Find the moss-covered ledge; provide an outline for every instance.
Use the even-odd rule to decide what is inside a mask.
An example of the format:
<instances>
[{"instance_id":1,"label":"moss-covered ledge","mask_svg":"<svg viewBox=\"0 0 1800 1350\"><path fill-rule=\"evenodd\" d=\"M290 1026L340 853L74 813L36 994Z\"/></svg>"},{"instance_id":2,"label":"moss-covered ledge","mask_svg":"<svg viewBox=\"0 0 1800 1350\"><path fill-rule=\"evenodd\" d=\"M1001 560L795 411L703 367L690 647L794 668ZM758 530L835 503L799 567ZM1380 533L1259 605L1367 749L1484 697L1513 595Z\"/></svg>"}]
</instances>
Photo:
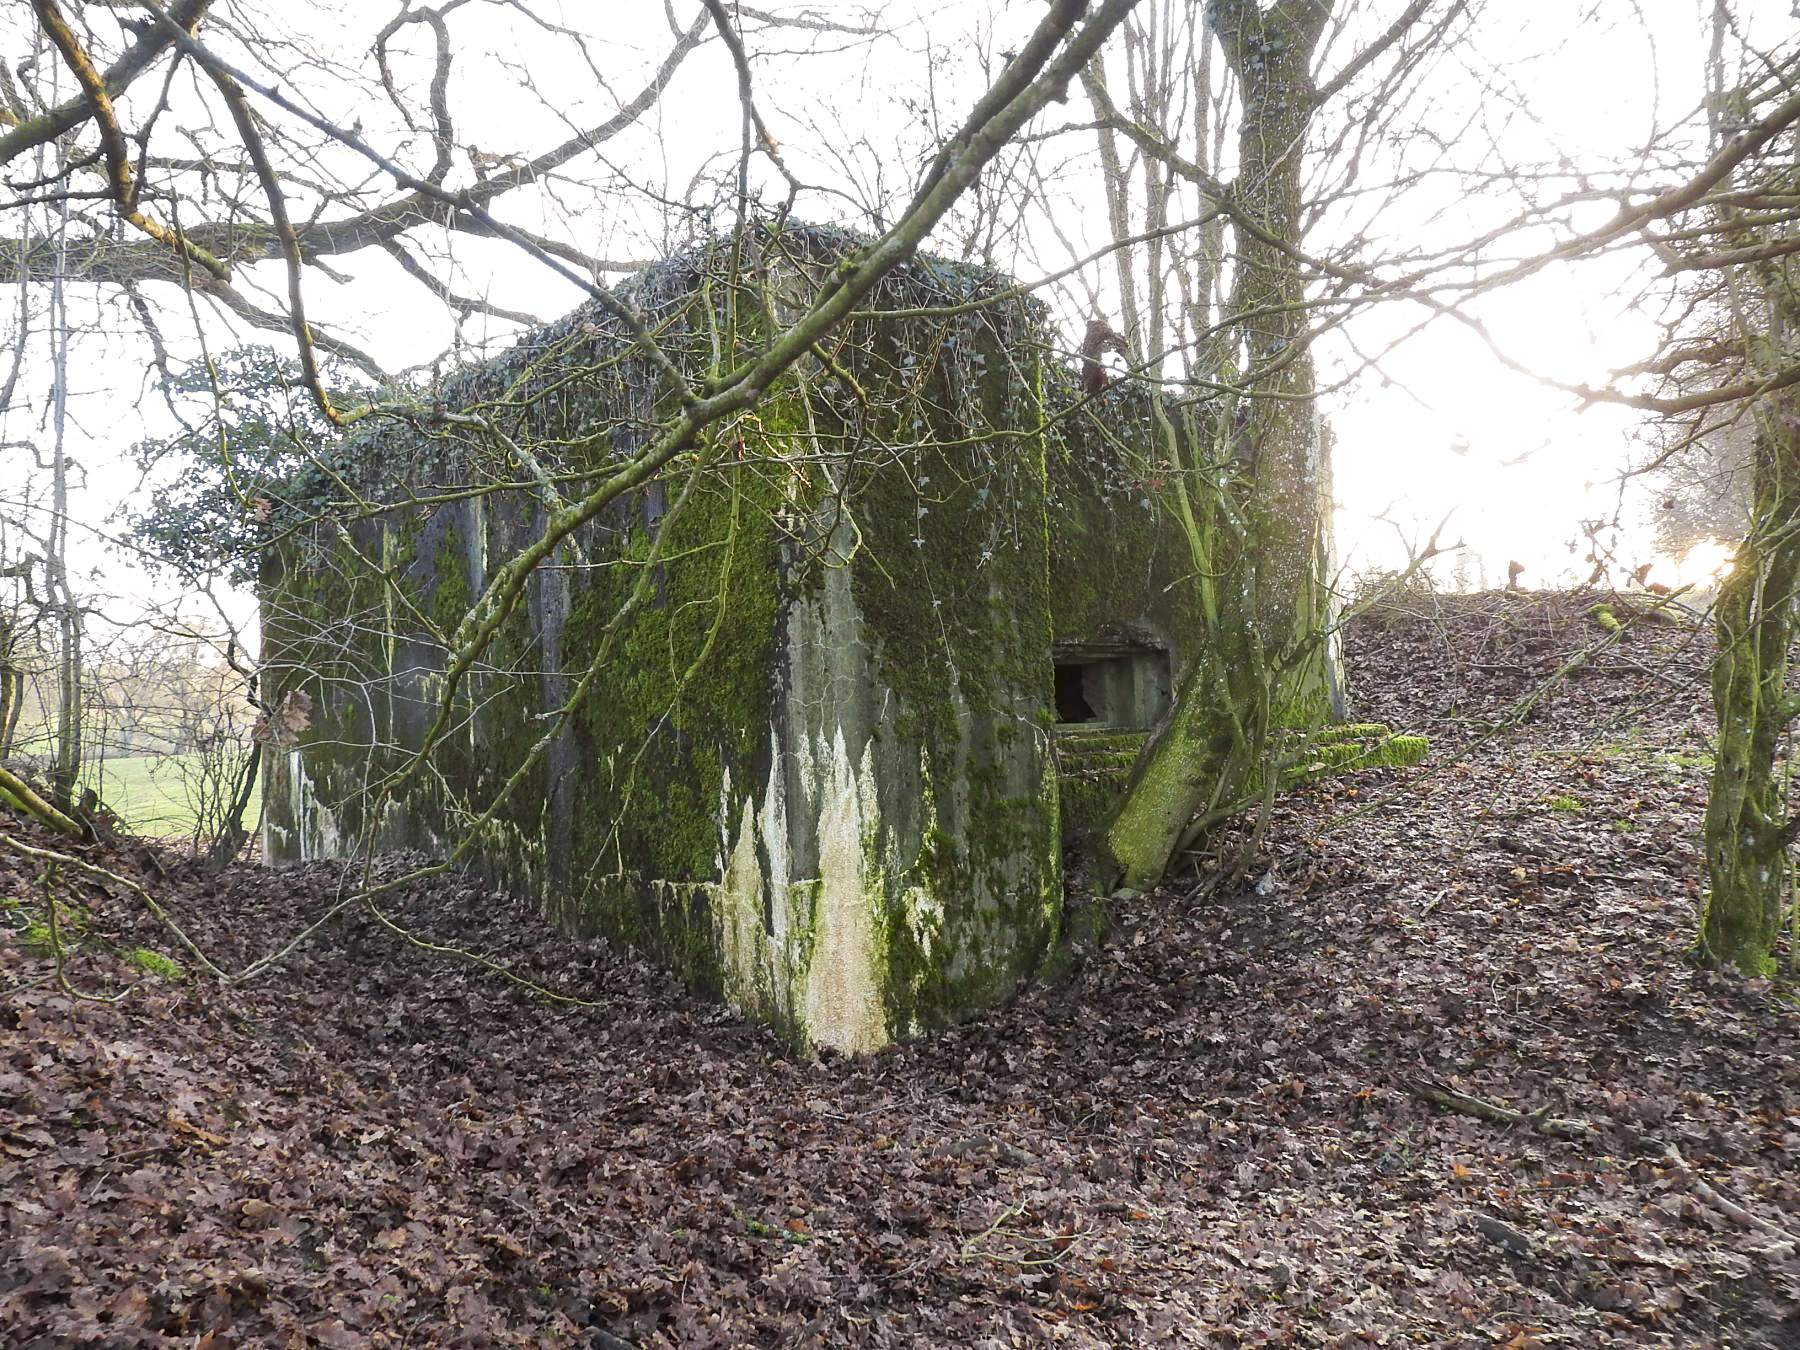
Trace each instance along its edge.
<instances>
[{"instance_id":1,"label":"moss-covered ledge","mask_svg":"<svg viewBox=\"0 0 1800 1350\"><path fill-rule=\"evenodd\" d=\"M1282 781L1289 785L1371 769L1410 767L1422 763L1429 753L1429 738L1415 734L1397 734L1381 723L1348 723L1323 728L1311 733L1294 753Z\"/></svg>"}]
</instances>

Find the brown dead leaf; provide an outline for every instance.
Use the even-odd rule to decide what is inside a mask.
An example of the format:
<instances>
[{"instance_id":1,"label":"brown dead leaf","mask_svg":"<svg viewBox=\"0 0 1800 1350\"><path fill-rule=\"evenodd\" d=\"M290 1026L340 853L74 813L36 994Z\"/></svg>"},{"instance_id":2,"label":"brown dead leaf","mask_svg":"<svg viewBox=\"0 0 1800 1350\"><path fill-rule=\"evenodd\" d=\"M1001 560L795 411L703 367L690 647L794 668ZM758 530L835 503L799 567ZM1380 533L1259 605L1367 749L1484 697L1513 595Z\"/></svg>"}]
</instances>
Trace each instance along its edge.
<instances>
[{"instance_id":1,"label":"brown dead leaf","mask_svg":"<svg viewBox=\"0 0 1800 1350\"><path fill-rule=\"evenodd\" d=\"M264 711L253 728L253 739L282 748L296 744L300 734L310 726L313 703L311 696L301 689L289 690L278 705Z\"/></svg>"}]
</instances>

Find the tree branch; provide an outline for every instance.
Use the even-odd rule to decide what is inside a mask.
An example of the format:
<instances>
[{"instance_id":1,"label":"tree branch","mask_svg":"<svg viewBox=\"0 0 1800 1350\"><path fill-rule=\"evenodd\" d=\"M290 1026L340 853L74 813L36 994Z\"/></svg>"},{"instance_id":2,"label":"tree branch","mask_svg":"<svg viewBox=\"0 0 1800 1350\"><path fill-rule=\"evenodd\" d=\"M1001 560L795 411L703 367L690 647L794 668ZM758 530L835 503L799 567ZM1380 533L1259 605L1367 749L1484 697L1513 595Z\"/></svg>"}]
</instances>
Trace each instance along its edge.
<instances>
[{"instance_id":1,"label":"tree branch","mask_svg":"<svg viewBox=\"0 0 1800 1350\"><path fill-rule=\"evenodd\" d=\"M1317 90L1316 101L1321 105L1329 101L1365 69L1400 40L1424 15L1437 0L1414 0L1382 35L1359 52L1328 82ZM1467 0L1454 0L1440 24L1447 23L1467 7Z\"/></svg>"},{"instance_id":2,"label":"tree branch","mask_svg":"<svg viewBox=\"0 0 1800 1350\"><path fill-rule=\"evenodd\" d=\"M322 415L335 426L346 425L346 418L335 407L320 375L314 344L306 321L301 277L302 255L286 210L285 198L242 90L230 77L214 69L208 72L225 101L242 142L255 167L281 246L288 278L288 323L297 345L303 379Z\"/></svg>"},{"instance_id":3,"label":"tree branch","mask_svg":"<svg viewBox=\"0 0 1800 1350\"><path fill-rule=\"evenodd\" d=\"M223 280L229 270L204 249L143 213L138 206L139 190L131 165L128 143L119 123L105 83L54 0L31 0L41 28L62 57L79 85L100 135L106 167L109 194L120 217L167 248L192 260Z\"/></svg>"},{"instance_id":4,"label":"tree branch","mask_svg":"<svg viewBox=\"0 0 1800 1350\"><path fill-rule=\"evenodd\" d=\"M33 147L48 143L78 126L91 115L91 105L85 92L37 117L23 120L0 139L0 165L4 165ZM148 31L101 75L101 85L108 98L117 97L152 63L173 45L175 38L164 30L154 29ZM180 0L171 11L171 19L183 32L194 33L214 0Z\"/></svg>"},{"instance_id":5,"label":"tree branch","mask_svg":"<svg viewBox=\"0 0 1800 1350\"><path fill-rule=\"evenodd\" d=\"M581 154L603 144L636 122L653 104L706 31L707 16L702 10L639 92L606 121L582 131L535 158L455 192L409 174L356 137L309 112L285 96L212 54L181 25L206 9L212 0L185 0L169 10L151 0L145 6L159 18L164 50L171 43L212 73L224 75L372 161L408 191L402 196L352 216L291 226L303 258L308 261L382 246L424 223L514 243L576 285L592 291L591 279L600 272L633 270L637 263L599 258L497 221L485 207L511 190L537 181ZM66 279L109 285L128 281L185 284L187 268L163 246L96 239L88 241L85 251L72 243L61 275ZM284 252L279 229L271 224L233 219L201 222L187 228L182 236L215 263L207 269L224 280L232 266L271 260ZM27 237L0 240L0 267L11 277L46 281L58 268L53 251L41 240Z\"/></svg>"},{"instance_id":6,"label":"tree branch","mask_svg":"<svg viewBox=\"0 0 1800 1350\"><path fill-rule=\"evenodd\" d=\"M536 539L497 570L453 636L436 715L414 757L381 790L387 794L424 765L449 726L456 691L517 606L531 576L571 534L699 442L708 428L757 402L778 378L848 316L883 277L910 257L996 152L1032 117L1065 91L1069 82L1138 1L1104 0L1085 25L1050 59L1084 9L1086 0L1058 0L1021 52L948 143L899 223L857 256L845 259L832 273L832 285L763 351L683 400L679 414L654 442L578 501L548 515ZM1019 79L1029 55L1034 78Z\"/></svg>"}]
</instances>

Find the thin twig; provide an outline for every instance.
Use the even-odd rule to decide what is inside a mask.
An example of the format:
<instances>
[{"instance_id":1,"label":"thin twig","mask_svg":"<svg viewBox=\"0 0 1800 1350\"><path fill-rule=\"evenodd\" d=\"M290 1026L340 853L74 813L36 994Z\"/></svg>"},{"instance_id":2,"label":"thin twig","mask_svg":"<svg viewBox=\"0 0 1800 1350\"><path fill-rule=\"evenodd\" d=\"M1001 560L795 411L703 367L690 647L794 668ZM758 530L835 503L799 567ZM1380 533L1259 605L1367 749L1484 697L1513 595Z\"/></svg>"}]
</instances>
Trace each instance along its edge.
<instances>
[{"instance_id":1,"label":"thin twig","mask_svg":"<svg viewBox=\"0 0 1800 1350\"><path fill-rule=\"evenodd\" d=\"M1800 1238L1768 1220L1764 1219L1724 1196L1700 1177L1674 1144L1665 1146L1665 1156L1681 1174L1695 1195L1738 1224L1776 1239L1782 1251L1769 1253L1790 1257L1800 1250Z\"/></svg>"}]
</instances>

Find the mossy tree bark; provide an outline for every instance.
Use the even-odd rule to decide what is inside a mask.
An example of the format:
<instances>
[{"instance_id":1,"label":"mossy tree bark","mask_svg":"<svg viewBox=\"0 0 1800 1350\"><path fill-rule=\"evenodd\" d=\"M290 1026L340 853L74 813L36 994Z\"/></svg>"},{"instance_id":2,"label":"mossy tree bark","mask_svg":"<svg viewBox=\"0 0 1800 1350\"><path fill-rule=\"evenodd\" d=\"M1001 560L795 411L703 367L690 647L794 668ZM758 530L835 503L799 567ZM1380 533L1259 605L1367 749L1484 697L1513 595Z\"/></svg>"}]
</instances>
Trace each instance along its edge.
<instances>
[{"instance_id":1,"label":"mossy tree bark","mask_svg":"<svg viewBox=\"0 0 1800 1350\"><path fill-rule=\"evenodd\" d=\"M1701 916L1697 947L1703 961L1758 976L1772 973L1782 910L1793 872L1787 852L1793 830L1787 819L1783 748L1800 701L1788 687L1789 654L1796 627L1796 586L1800 579L1800 398L1790 389L1763 397L1756 410L1753 521L1714 610L1717 645L1712 684L1720 734L1704 827L1710 889ZM1760 342L1779 349L1800 317L1785 279L1766 289L1769 332Z\"/></svg>"},{"instance_id":2,"label":"mossy tree bark","mask_svg":"<svg viewBox=\"0 0 1800 1350\"><path fill-rule=\"evenodd\" d=\"M1800 824L1789 802L1790 739L1800 700L1788 679L1800 578L1800 392L1794 381L1800 366L1800 233L1791 210L1773 212L1760 202L1793 203L1800 172L1800 144L1790 126L1778 126L1762 138L1759 156L1736 172L1738 193L1724 194L1709 210L1698 267L1716 271L1715 297L1730 321L1730 343L1755 394L1749 408L1752 425L1751 517L1715 609L1714 699L1719 735L1704 828L1709 889L1699 924L1697 954L1703 962L1755 976L1773 974L1782 914L1795 875L1788 851ZM1729 11L1715 11L1710 116L1715 141L1734 146L1746 140L1741 129L1761 111L1750 100L1792 90L1791 81L1768 81L1758 52L1741 89L1725 88L1722 52ZM1759 197L1759 205L1746 210L1735 197ZM1766 129L1781 109L1756 123Z\"/></svg>"},{"instance_id":3,"label":"mossy tree bark","mask_svg":"<svg viewBox=\"0 0 1800 1350\"><path fill-rule=\"evenodd\" d=\"M1192 831L1275 779L1273 753L1283 730L1318 725L1332 710L1328 644L1331 600L1327 584L1327 469L1315 409L1315 384L1300 258L1303 153L1307 129L1319 101L1311 61L1330 9L1322 0L1284 0L1265 10L1252 0L1219 0L1208 10L1210 23L1240 84L1242 105L1233 214L1237 243L1235 276L1227 307L1236 369L1218 372L1220 385L1237 391L1210 426L1167 422L1166 452L1178 471L1170 476L1170 507L1187 531L1207 630L1204 653L1183 674L1173 710L1150 740L1106 839L1113 863L1127 885L1142 888L1158 881Z\"/></svg>"},{"instance_id":4,"label":"mossy tree bark","mask_svg":"<svg viewBox=\"0 0 1800 1350\"><path fill-rule=\"evenodd\" d=\"M1772 952L1789 875L1783 819L1784 790L1775 771L1776 753L1792 714L1785 696L1787 648L1793 632L1793 585L1799 548L1791 543L1776 545L1732 575L1720 595L1715 619L1719 645L1713 679L1720 737L1704 826L1709 888L1700 923L1698 953L1710 965L1732 965L1749 974L1772 974ZM1798 525L1791 496L1785 507L1790 530Z\"/></svg>"}]
</instances>

